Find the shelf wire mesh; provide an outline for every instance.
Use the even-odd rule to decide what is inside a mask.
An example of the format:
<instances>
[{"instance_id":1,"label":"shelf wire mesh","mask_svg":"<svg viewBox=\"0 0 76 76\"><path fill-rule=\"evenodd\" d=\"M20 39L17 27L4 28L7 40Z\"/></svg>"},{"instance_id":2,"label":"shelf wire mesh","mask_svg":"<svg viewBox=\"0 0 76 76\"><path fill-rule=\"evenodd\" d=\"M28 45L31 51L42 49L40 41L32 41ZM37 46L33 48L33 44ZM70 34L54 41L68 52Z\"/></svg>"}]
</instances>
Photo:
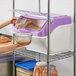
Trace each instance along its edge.
<instances>
[{"instance_id":1,"label":"shelf wire mesh","mask_svg":"<svg viewBox=\"0 0 76 76\"><path fill-rule=\"evenodd\" d=\"M38 60L38 57L40 61L46 61L47 60L47 54L43 54L43 53L38 53L39 52L31 51L31 50L26 50L25 48L24 49L18 49L18 50L15 50L15 54L18 54L19 56L22 56L22 57L29 57L29 58L32 58ZM50 55L50 63L52 61L53 62L53 61L61 60L61 59L69 58L69 57L72 57L74 55L74 52L73 51L66 51L66 52L62 52L57 54L53 54L53 55L52 54ZM39 54L41 54L39 55ZM40 56L40 57L39 57Z\"/></svg>"}]
</instances>

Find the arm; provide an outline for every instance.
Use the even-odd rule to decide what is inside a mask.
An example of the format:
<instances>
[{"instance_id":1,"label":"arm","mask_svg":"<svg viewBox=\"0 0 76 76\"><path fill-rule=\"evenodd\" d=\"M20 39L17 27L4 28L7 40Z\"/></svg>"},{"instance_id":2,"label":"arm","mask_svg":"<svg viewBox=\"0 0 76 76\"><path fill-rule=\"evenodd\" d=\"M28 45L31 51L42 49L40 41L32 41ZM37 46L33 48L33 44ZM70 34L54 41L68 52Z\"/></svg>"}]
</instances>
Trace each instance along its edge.
<instances>
[{"instance_id":1,"label":"arm","mask_svg":"<svg viewBox=\"0 0 76 76\"><path fill-rule=\"evenodd\" d=\"M10 24L14 24L16 21L17 20L16 17L13 17L13 18L0 23L0 29Z\"/></svg>"},{"instance_id":2,"label":"arm","mask_svg":"<svg viewBox=\"0 0 76 76\"><path fill-rule=\"evenodd\" d=\"M8 21L1 22L0 25L0 29L8 25L9 23L10 25L10 20L6 20Z\"/></svg>"},{"instance_id":3,"label":"arm","mask_svg":"<svg viewBox=\"0 0 76 76\"><path fill-rule=\"evenodd\" d=\"M6 52L6 53L10 51L11 53L12 51L13 50L17 48L22 46L18 44L13 44L15 45L12 45L4 47L0 47L0 54L2 54Z\"/></svg>"}]
</instances>

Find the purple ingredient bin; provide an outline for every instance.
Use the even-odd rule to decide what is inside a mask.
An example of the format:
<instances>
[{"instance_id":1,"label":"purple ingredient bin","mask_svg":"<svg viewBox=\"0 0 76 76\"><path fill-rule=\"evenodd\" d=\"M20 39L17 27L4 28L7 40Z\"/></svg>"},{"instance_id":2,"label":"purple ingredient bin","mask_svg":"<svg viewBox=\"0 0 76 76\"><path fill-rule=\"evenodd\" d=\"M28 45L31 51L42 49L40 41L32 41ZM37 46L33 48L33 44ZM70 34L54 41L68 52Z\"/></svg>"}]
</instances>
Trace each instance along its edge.
<instances>
[{"instance_id":1,"label":"purple ingredient bin","mask_svg":"<svg viewBox=\"0 0 76 76\"><path fill-rule=\"evenodd\" d=\"M20 29L16 29L14 24L12 30L15 32L29 32L33 34L35 36L37 36L42 37L47 36L48 32L48 27L47 29L48 25L47 14L43 14L42 16L38 14L37 15L25 14L20 16L22 19L24 17L34 19L41 20L45 20L45 22L43 26L42 26L40 30L34 30L22 28ZM50 34L56 27L68 24L71 24L71 17L66 15L65 15L51 14L50 23Z\"/></svg>"}]
</instances>

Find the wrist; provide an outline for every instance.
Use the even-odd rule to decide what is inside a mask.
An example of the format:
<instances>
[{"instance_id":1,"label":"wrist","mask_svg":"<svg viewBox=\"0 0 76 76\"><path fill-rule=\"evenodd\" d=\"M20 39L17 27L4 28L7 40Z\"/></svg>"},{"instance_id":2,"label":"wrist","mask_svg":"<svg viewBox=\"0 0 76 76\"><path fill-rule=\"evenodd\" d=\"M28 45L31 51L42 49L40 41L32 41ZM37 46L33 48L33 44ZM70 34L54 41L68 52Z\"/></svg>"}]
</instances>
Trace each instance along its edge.
<instances>
[{"instance_id":1,"label":"wrist","mask_svg":"<svg viewBox=\"0 0 76 76\"><path fill-rule=\"evenodd\" d=\"M8 20L8 24L11 24L11 20Z\"/></svg>"}]
</instances>

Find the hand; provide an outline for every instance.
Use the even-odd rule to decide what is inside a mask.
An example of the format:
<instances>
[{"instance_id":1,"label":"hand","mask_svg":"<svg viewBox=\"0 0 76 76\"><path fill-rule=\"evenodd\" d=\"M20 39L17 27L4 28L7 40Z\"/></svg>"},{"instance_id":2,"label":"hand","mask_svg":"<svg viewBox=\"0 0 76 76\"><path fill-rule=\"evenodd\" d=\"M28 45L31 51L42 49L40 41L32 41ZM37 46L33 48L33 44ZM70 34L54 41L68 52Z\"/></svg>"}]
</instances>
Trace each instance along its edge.
<instances>
[{"instance_id":1,"label":"hand","mask_svg":"<svg viewBox=\"0 0 76 76\"><path fill-rule=\"evenodd\" d=\"M11 20L10 18L10 24L15 24L17 20L16 16L15 18L14 16Z\"/></svg>"}]
</instances>

